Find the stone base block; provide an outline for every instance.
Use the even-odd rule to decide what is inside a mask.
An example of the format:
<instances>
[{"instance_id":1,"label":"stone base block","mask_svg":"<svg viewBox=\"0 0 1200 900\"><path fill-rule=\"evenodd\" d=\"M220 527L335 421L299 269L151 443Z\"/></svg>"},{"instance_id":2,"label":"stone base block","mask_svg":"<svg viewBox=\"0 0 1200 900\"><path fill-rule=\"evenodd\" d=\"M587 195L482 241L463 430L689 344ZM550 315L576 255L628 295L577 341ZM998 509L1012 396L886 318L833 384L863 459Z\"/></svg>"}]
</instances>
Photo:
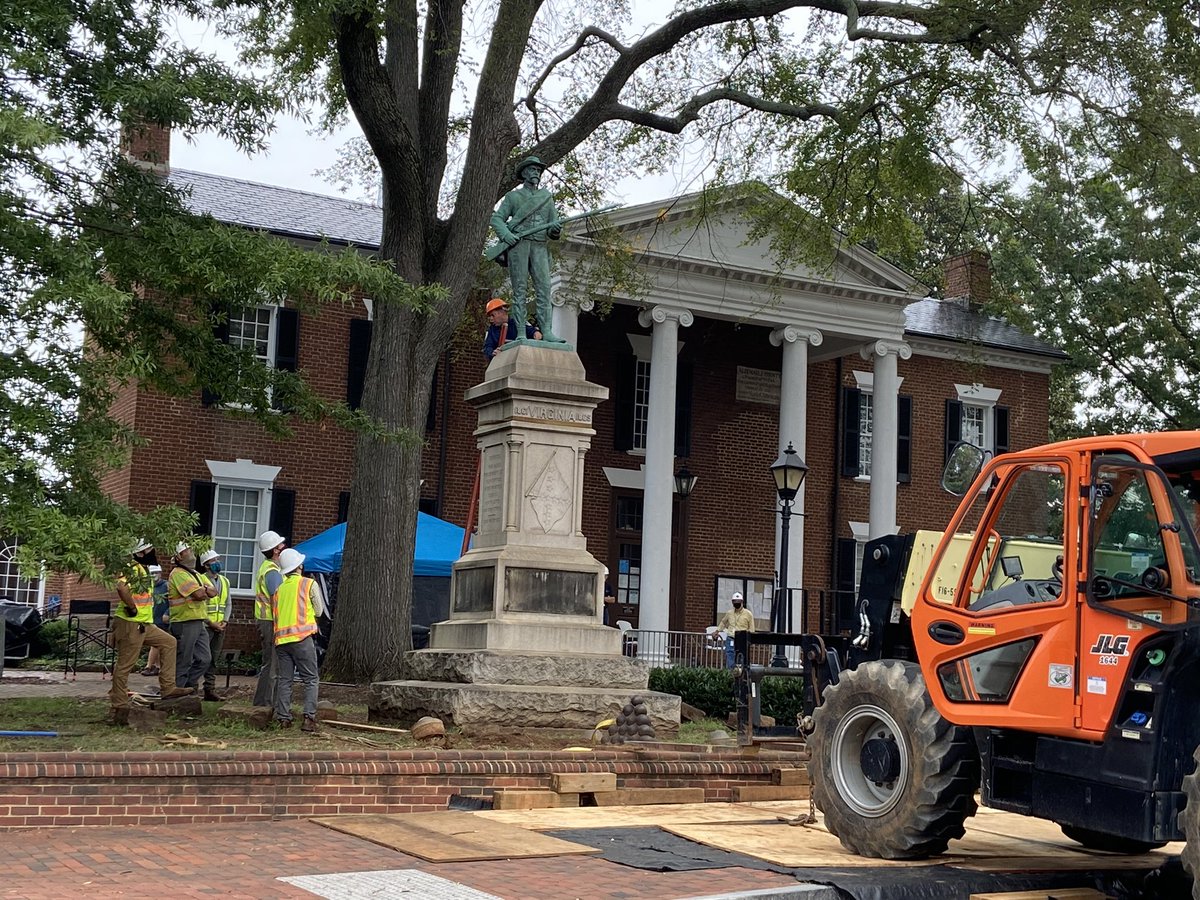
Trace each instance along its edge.
<instances>
[{"instance_id":1,"label":"stone base block","mask_svg":"<svg viewBox=\"0 0 1200 900\"><path fill-rule=\"evenodd\" d=\"M502 729L539 728L574 728L591 729L604 719L614 717L631 698L632 692L628 689L520 685L464 684L418 681L373 682L368 693L369 721L395 722L404 728L425 715L436 716L448 724L463 727L486 725ZM680 720L680 698L675 695L639 690L647 705L652 724L659 735L678 732Z\"/></svg>"},{"instance_id":2,"label":"stone base block","mask_svg":"<svg viewBox=\"0 0 1200 900\"><path fill-rule=\"evenodd\" d=\"M622 636L619 630L596 624L563 624L547 621L547 617L531 617L532 621L519 621L490 619L473 621L460 619L434 623L431 628L430 647L439 650L498 650L540 653L571 654L610 654L620 658L622 646Z\"/></svg>"},{"instance_id":3,"label":"stone base block","mask_svg":"<svg viewBox=\"0 0 1200 900\"><path fill-rule=\"evenodd\" d=\"M646 690L650 666L637 660L620 656L589 654L538 654L483 650L465 651L422 649L405 655L403 674L406 680L416 681L503 685L524 684L589 687L603 685L613 689Z\"/></svg>"}]
</instances>

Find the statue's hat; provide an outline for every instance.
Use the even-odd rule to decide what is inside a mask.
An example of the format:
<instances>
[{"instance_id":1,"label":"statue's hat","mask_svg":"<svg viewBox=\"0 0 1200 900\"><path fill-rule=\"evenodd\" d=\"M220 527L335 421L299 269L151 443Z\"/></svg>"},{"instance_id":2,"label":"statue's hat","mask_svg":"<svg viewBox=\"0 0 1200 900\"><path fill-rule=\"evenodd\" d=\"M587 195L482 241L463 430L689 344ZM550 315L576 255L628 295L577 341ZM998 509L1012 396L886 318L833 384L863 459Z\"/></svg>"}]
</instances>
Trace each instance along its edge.
<instances>
[{"instance_id":1,"label":"statue's hat","mask_svg":"<svg viewBox=\"0 0 1200 900\"><path fill-rule=\"evenodd\" d=\"M543 171L547 168L546 164L541 161L537 156L530 156L522 161L519 165L517 169L518 174L530 166L534 166Z\"/></svg>"}]
</instances>

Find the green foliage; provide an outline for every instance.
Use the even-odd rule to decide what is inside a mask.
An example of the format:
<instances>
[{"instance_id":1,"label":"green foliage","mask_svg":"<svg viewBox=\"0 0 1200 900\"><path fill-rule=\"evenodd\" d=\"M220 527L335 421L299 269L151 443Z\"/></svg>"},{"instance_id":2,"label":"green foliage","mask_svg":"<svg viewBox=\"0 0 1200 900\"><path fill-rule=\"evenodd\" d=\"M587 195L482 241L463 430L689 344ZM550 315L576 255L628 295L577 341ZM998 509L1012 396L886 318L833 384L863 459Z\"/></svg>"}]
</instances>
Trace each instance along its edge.
<instances>
[{"instance_id":1,"label":"green foliage","mask_svg":"<svg viewBox=\"0 0 1200 900\"><path fill-rule=\"evenodd\" d=\"M30 645L30 656L34 658L43 657L50 657L60 661L66 657L68 623L66 619L61 618L45 622L33 633Z\"/></svg>"},{"instance_id":2,"label":"green foliage","mask_svg":"<svg viewBox=\"0 0 1200 900\"><path fill-rule=\"evenodd\" d=\"M649 689L679 696L683 701L704 711L708 716L723 722L736 707L732 675L729 670L693 667L653 668L650 674ZM779 726L794 726L803 704L803 679L794 677L782 678L765 677L761 682L760 712L775 719Z\"/></svg>"}]
</instances>

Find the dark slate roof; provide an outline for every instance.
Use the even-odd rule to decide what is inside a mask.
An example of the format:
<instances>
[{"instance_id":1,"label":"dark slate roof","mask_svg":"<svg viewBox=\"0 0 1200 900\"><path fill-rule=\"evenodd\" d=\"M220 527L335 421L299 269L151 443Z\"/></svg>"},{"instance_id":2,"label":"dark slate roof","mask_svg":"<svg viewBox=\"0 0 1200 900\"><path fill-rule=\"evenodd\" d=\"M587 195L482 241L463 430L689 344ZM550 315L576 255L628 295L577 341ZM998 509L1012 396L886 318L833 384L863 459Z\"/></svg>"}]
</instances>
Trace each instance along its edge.
<instances>
[{"instance_id":1,"label":"dark slate roof","mask_svg":"<svg viewBox=\"0 0 1200 900\"><path fill-rule=\"evenodd\" d=\"M1066 360L1067 354L999 318L988 315L958 302L927 298L913 303L905 308L907 334L924 336L938 339L971 342L986 346Z\"/></svg>"},{"instance_id":2,"label":"dark slate roof","mask_svg":"<svg viewBox=\"0 0 1200 900\"><path fill-rule=\"evenodd\" d=\"M189 207L194 213L209 214L219 221L288 236L310 239L326 238L333 243L352 244L373 249L378 247L382 228L382 211L380 207L352 200L181 169L171 169L167 180L172 186L190 193Z\"/></svg>"}]
</instances>

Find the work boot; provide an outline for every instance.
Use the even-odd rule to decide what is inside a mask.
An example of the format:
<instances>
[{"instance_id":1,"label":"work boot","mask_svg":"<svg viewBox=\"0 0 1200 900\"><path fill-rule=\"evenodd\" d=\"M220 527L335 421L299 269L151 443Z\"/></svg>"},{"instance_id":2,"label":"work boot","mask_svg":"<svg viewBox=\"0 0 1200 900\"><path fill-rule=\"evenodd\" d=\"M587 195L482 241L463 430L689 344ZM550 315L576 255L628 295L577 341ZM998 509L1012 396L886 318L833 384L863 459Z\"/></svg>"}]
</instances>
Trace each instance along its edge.
<instances>
[{"instance_id":1,"label":"work boot","mask_svg":"<svg viewBox=\"0 0 1200 900\"><path fill-rule=\"evenodd\" d=\"M224 698L213 690L206 687L203 694L203 700L208 701L221 702Z\"/></svg>"},{"instance_id":2,"label":"work boot","mask_svg":"<svg viewBox=\"0 0 1200 900\"><path fill-rule=\"evenodd\" d=\"M181 687L172 687L167 690L162 692L159 699L164 700L168 700L191 695L195 693L195 688Z\"/></svg>"},{"instance_id":3,"label":"work boot","mask_svg":"<svg viewBox=\"0 0 1200 900\"><path fill-rule=\"evenodd\" d=\"M118 726L123 726L128 725L130 708L126 707L115 707L110 710L109 716L106 720L106 724Z\"/></svg>"},{"instance_id":4,"label":"work boot","mask_svg":"<svg viewBox=\"0 0 1200 900\"><path fill-rule=\"evenodd\" d=\"M301 731L312 733L317 731L317 726L316 719L311 716L305 715L301 727Z\"/></svg>"},{"instance_id":5,"label":"work boot","mask_svg":"<svg viewBox=\"0 0 1200 900\"><path fill-rule=\"evenodd\" d=\"M275 720L279 728L284 729L289 729L292 727L293 721L291 718L285 719L278 718Z\"/></svg>"}]
</instances>

